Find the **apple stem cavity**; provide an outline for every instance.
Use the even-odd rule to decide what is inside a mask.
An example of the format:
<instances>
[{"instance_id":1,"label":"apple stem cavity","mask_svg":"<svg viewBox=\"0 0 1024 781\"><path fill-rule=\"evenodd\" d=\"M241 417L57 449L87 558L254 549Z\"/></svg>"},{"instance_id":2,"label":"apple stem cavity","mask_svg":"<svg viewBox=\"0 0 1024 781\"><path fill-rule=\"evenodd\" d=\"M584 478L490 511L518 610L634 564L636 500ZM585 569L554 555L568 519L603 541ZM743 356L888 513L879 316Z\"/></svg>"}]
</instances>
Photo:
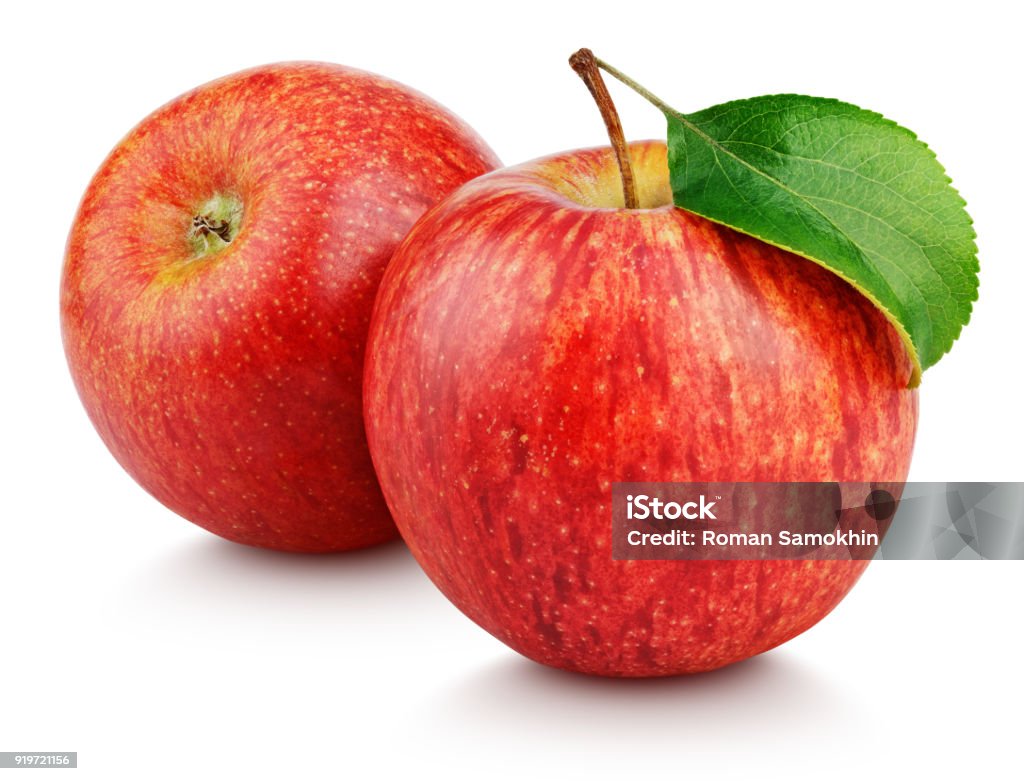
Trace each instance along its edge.
<instances>
[{"instance_id":1,"label":"apple stem cavity","mask_svg":"<svg viewBox=\"0 0 1024 781\"><path fill-rule=\"evenodd\" d=\"M637 209L639 205L634 177L628 149L619 116L600 72L601 63L589 48L581 48L570 57L569 64L587 86L599 109L605 124L621 175L625 209Z\"/></svg>"},{"instance_id":2,"label":"apple stem cavity","mask_svg":"<svg viewBox=\"0 0 1024 781\"><path fill-rule=\"evenodd\" d=\"M243 208L241 200L235 194L218 193L197 208L188 227L187 236L193 251L193 260L204 258L217 253L227 247L237 235L241 225Z\"/></svg>"}]
</instances>

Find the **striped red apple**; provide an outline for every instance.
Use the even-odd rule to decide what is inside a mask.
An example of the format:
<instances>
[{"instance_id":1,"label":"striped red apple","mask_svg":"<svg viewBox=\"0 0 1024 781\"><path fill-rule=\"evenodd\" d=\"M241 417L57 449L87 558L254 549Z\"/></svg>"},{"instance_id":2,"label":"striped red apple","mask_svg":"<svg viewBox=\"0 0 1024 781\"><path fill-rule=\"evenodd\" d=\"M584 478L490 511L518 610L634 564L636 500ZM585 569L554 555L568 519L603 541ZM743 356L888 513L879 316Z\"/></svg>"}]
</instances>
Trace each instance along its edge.
<instances>
[{"instance_id":1,"label":"striped red apple","mask_svg":"<svg viewBox=\"0 0 1024 781\"><path fill-rule=\"evenodd\" d=\"M838 276L808 261L672 206L664 144L648 142L629 147L640 208L624 209L620 170L609 148L568 153L485 175L463 186L424 217L401 244L385 274L370 327L364 395L368 439L383 492L403 536L430 578L466 615L517 651L546 665L609 676L653 676L706 671L768 650L811 627L836 606L865 569L865 561L616 561L611 554L611 486L615 481L903 481L907 475L917 420L917 391L907 387L914 367L903 341L880 311Z\"/></svg>"},{"instance_id":2,"label":"striped red apple","mask_svg":"<svg viewBox=\"0 0 1024 781\"><path fill-rule=\"evenodd\" d=\"M84 407L113 455L144 488L173 510L216 534L246 544L291 551L334 551L368 546L397 536L369 461L362 420L361 389L364 346L375 291L393 251L415 220L446 193L498 164L492 152L465 124L426 97L385 78L334 64L288 63L257 68L218 80L180 97L146 118L115 148L89 184L68 239L61 291L61 321L67 358Z\"/></svg>"}]
</instances>

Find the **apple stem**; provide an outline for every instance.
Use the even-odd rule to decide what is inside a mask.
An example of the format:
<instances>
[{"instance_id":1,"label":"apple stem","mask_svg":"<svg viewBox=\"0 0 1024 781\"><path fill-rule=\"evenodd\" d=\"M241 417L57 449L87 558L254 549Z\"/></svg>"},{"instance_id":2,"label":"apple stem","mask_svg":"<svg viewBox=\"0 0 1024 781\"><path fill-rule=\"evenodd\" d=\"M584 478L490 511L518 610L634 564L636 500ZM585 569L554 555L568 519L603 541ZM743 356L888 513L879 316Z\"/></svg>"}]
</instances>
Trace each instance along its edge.
<instances>
[{"instance_id":1,"label":"apple stem","mask_svg":"<svg viewBox=\"0 0 1024 781\"><path fill-rule=\"evenodd\" d=\"M686 117L641 85L616 68L596 57L594 59L595 65L631 89L666 114L678 118L688 124Z\"/></svg>"},{"instance_id":2,"label":"apple stem","mask_svg":"<svg viewBox=\"0 0 1024 781\"><path fill-rule=\"evenodd\" d=\"M627 209L636 209L639 205L633 172L622 126L616 109L599 70L603 63L595 57L592 51L586 48L581 48L570 57L569 62L572 68L586 84L598 107L605 124L611 144L615 154L622 181L624 204ZM611 75L617 75L610 70Z\"/></svg>"}]
</instances>

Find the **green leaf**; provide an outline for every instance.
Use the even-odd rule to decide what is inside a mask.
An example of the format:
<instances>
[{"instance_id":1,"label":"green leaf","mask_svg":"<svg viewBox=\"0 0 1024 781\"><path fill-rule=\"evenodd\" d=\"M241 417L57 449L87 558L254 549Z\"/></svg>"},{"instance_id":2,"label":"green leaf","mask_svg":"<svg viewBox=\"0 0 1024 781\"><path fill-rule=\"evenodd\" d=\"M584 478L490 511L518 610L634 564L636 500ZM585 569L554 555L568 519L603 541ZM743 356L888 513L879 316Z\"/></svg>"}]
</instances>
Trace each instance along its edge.
<instances>
[{"instance_id":1,"label":"green leaf","mask_svg":"<svg viewBox=\"0 0 1024 781\"><path fill-rule=\"evenodd\" d=\"M805 257L829 269L851 283L885 312L911 347L917 364L912 383L916 384L922 370L936 363L949 349L969 319L978 284L975 234L964 203L932 152L912 132L877 114L837 100L793 95L772 95L727 103L685 116L660 104L668 119L669 168L674 200L678 206Z\"/></svg>"}]
</instances>

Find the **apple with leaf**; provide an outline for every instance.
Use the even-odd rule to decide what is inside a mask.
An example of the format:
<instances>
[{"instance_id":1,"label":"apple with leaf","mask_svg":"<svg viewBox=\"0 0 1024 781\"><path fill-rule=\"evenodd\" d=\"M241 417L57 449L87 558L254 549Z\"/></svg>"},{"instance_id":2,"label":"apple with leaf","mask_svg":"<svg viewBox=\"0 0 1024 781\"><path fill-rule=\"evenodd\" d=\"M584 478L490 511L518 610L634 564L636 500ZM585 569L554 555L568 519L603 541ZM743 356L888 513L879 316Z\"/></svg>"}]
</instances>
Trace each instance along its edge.
<instances>
[{"instance_id":1,"label":"apple with leaf","mask_svg":"<svg viewBox=\"0 0 1024 781\"><path fill-rule=\"evenodd\" d=\"M943 357L968 319L978 284L974 233L962 200L929 149L914 134L879 115L836 100L787 94L739 100L691 114L681 114L584 49L570 61L593 92L609 129L613 148L573 151L486 174L462 186L421 219L401 244L383 278L370 329L364 391L367 437L386 500L403 536L425 571L458 608L489 632L529 658L555 667L607 676L661 676L710 670L768 650L805 631L832 610L864 572L867 561L618 561L611 556L612 484L637 481L905 481L917 424L920 373ZM602 68L646 97L668 118L668 142L626 143L600 72Z\"/></svg>"}]
</instances>

